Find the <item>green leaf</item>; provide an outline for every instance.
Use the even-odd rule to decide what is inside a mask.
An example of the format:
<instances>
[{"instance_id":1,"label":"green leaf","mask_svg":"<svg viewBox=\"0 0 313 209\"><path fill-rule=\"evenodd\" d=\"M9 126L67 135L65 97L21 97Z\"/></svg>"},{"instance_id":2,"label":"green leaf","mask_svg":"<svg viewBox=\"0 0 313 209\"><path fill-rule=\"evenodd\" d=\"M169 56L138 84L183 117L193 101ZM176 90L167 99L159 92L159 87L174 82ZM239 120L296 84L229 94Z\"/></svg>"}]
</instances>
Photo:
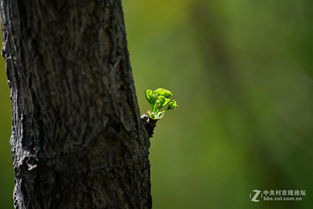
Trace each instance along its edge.
<instances>
[{"instance_id":1,"label":"green leaf","mask_svg":"<svg viewBox=\"0 0 313 209\"><path fill-rule=\"evenodd\" d=\"M170 110L171 109L176 109L178 106L175 100L171 100L169 103L168 109Z\"/></svg>"},{"instance_id":2,"label":"green leaf","mask_svg":"<svg viewBox=\"0 0 313 209\"><path fill-rule=\"evenodd\" d=\"M145 97L150 104L151 102L151 97L153 93L153 91L149 89L148 88L145 92Z\"/></svg>"},{"instance_id":3,"label":"green leaf","mask_svg":"<svg viewBox=\"0 0 313 209\"><path fill-rule=\"evenodd\" d=\"M152 90L148 89L145 91L145 97L149 103L150 104L153 106L155 103L157 99L158 95L159 94L154 93Z\"/></svg>"},{"instance_id":4,"label":"green leaf","mask_svg":"<svg viewBox=\"0 0 313 209\"><path fill-rule=\"evenodd\" d=\"M153 92L151 96L150 104L153 104L154 105L158 98L157 99L158 95L157 94Z\"/></svg>"},{"instance_id":5,"label":"green leaf","mask_svg":"<svg viewBox=\"0 0 313 209\"><path fill-rule=\"evenodd\" d=\"M165 107L171 100L163 96L158 96L158 100L160 101L160 105L161 107Z\"/></svg>"},{"instance_id":6,"label":"green leaf","mask_svg":"<svg viewBox=\"0 0 313 209\"><path fill-rule=\"evenodd\" d=\"M154 91L154 92L158 94L167 98L169 98L173 95L172 92L166 89L162 88L159 88Z\"/></svg>"},{"instance_id":7,"label":"green leaf","mask_svg":"<svg viewBox=\"0 0 313 209\"><path fill-rule=\"evenodd\" d=\"M171 91L161 88L159 88L154 91L149 89L148 88L145 92L145 96L150 106L150 110L147 111L147 114L150 118L155 120L163 118L166 111L173 109L176 109L178 106L175 100L168 99L173 95Z\"/></svg>"},{"instance_id":8,"label":"green leaf","mask_svg":"<svg viewBox=\"0 0 313 209\"><path fill-rule=\"evenodd\" d=\"M169 103L171 100L167 98L166 98L163 104L162 103L162 107L164 107L169 104Z\"/></svg>"},{"instance_id":9,"label":"green leaf","mask_svg":"<svg viewBox=\"0 0 313 209\"><path fill-rule=\"evenodd\" d=\"M149 104L154 105L155 101L157 100L158 94L154 93L152 90L148 89L145 91L145 96L147 100L149 103Z\"/></svg>"},{"instance_id":10,"label":"green leaf","mask_svg":"<svg viewBox=\"0 0 313 209\"><path fill-rule=\"evenodd\" d=\"M160 100L156 100L156 101L153 108L152 112L155 113L159 112L160 107L161 109L160 104Z\"/></svg>"}]
</instances>

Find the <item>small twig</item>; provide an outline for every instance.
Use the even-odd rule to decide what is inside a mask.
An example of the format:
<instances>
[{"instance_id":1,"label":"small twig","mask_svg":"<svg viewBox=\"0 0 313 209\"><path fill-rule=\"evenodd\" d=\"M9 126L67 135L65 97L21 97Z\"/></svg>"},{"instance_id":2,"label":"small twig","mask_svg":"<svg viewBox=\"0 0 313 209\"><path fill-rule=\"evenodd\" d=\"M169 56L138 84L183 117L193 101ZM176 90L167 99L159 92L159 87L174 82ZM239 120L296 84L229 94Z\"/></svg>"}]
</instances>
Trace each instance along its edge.
<instances>
[{"instance_id":1,"label":"small twig","mask_svg":"<svg viewBox=\"0 0 313 209\"><path fill-rule=\"evenodd\" d=\"M153 135L154 129L156 126L156 124L158 120L156 120L152 119L145 114L144 113L141 117L141 119L144 123L144 125L146 129L146 130L150 137L154 136Z\"/></svg>"}]
</instances>

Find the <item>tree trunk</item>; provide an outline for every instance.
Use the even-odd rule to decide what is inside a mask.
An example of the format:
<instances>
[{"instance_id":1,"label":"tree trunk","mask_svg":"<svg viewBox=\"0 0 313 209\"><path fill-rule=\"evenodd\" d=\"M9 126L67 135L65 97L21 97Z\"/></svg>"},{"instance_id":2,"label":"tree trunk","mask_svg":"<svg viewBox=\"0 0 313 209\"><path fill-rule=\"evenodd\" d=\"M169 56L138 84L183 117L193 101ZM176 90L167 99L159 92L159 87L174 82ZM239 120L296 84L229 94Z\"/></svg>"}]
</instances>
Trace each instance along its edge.
<instances>
[{"instance_id":1,"label":"tree trunk","mask_svg":"<svg viewBox=\"0 0 313 209\"><path fill-rule=\"evenodd\" d=\"M140 118L128 54L121 0L70 0L66 1L48 0L25 1L21 0L2 0L1 5L1 13L3 28L3 55L7 64L7 74L11 91L11 97L13 109L13 124L11 141L14 163L15 176L14 207L20 209L65 209L84 208L93 209L97 208L118 209L151 209L150 180L150 169L148 157L149 136Z\"/></svg>"}]
</instances>

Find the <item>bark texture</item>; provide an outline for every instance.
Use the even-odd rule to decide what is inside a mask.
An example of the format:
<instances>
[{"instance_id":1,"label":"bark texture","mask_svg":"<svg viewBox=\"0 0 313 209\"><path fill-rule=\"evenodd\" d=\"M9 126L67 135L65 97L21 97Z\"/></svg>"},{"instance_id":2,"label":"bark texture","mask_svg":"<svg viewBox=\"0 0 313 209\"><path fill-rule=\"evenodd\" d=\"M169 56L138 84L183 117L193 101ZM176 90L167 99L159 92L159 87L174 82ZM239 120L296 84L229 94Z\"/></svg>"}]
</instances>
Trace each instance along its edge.
<instances>
[{"instance_id":1,"label":"bark texture","mask_svg":"<svg viewBox=\"0 0 313 209\"><path fill-rule=\"evenodd\" d=\"M3 55L6 61L13 111L12 135L11 140L15 172L14 207L20 209L72 209L76 208L137 209L151 209L150 180L150 168L148 158L149 136L140 117L130 66L126 39L121 0L35 0L31 1L15 0L2 0L1 5L1 13L3 28Z\"/></svg>"}]
</instances>

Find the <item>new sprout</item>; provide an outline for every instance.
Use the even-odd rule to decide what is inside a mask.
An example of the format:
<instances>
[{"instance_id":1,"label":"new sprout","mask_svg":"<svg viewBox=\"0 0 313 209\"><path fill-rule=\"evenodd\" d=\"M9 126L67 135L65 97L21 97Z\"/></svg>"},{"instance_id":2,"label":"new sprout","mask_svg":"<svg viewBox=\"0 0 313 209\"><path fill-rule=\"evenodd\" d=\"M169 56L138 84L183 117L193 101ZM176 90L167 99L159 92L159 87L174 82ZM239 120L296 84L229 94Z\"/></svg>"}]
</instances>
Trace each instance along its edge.
<instances>
[{"instance_id":1,"label":"new sprout","mask_svg":"<svg viewBox=\"0 0 313 209\"><path fill-rule=\"evenodd\" d=\"M176 109L178 106L175 100L169 98L173 95L171 91L161 88L157 88L159 89L153 90L155 91L148 89L145 91L145 96L150 105L150 110L148 110L147 114L151 119L156 120L162 119L165 113L165 112L172 109Z\"/></svg>"}]
</instances>

